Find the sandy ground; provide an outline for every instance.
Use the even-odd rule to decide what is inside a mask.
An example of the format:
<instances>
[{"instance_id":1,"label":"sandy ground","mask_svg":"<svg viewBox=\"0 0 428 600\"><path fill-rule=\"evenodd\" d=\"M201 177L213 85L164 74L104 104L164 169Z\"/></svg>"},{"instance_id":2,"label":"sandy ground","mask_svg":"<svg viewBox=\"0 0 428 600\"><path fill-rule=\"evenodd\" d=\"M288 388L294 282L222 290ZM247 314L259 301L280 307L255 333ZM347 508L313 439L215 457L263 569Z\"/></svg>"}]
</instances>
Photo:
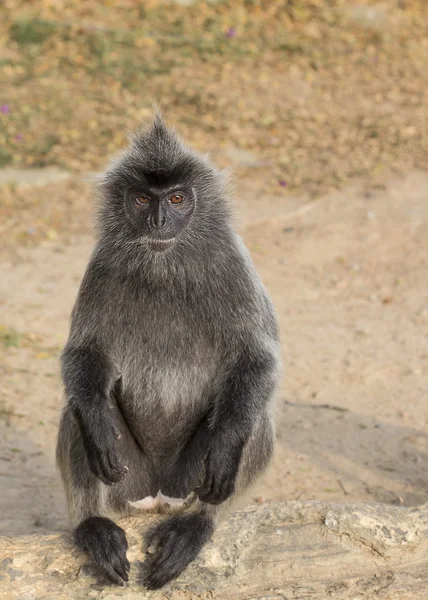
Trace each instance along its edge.
<instances>
[{"instance_id":1,"label":"sandy ground","mask_svg":"<svg viewBox=\"0 0 428 600\"><path fill-rule=\"evenodd\" d=\"M276 305L282 329L284 376L278 399L277 451L271 467L246 500L251 501L308 499L416 504L428 499L428 344L428 174L414 172L389 180L384 186L375 188L359 183L309 204L303 197L280 202L263 194L263 171L258 171L259 182L241 183L238 204L244 214L240 229ZM91 241L85 234L66 246L53 241L32 249L19 249L0 265L0 307L2 331L0 395L0 535L63 529L66 525L65 502L54 462L54 447L62 393L57 359L67 334L69 314L91 249Z\"/></svg>"}]
</instances>

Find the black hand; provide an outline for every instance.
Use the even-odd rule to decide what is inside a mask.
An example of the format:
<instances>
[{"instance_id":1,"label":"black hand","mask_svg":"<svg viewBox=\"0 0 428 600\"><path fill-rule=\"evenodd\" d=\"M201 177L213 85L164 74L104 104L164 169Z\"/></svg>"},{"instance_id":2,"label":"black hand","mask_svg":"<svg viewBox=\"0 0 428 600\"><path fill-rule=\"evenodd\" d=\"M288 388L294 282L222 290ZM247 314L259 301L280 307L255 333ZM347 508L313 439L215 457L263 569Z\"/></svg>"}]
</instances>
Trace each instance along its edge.
<instances>
[{"instance_id":1,"label":"black hand","mask_svg":"<svg viewBox=\"0 0 428 600\"><path fill-rule=\"evenodd\" d=\"M113 419L107 407L100 408L96 407L91 409L85 413L76 410L76 416L80 425L83 441L91 471L106 485L111 485L123 480L128 472L128 468L120 463L117 453L117 441L121 435L115 424Z\"/></svg>"},{"instance_id":2,"label":"black hand","mask_svg":"<svg viewBox=\"0 0 428 600\"><path fill-rule=\"evenodd\" d=\"M204 480L202 484L196 491L200 500L207 503L214 504L219 504L227 499L234 493L236 477L239 469L240 459L242 454L243 444L236 445L232 447L224 444L214 444L210 451L206 460Z\"/></svg>"},{"instance_id":3,"label":"black hand","mask_svg":"<svg viewBox=\"0 0 428 600\"><path fill-rule=\"evenodd\" d=\"M178 456L160 475L160 490L165 495L174 498L180 498L185 499L202 482L204 474L204 462L207 455L211 436L209 430L208 417L205 417L201 422L193 435Z\"/></svg>"},{"instance_id":4,"label":"black hand","mask_svg":"<svg viewBox=\"0 0 428 600\"><path fill-rule=\"evenodd\" d=\"M185 499L191 492L195 490L196 486L201 483L203 476L203 458L195 454L185 452L168 468L161 474L159 486L163 494L172 498L178 498Z\"/></svg>"}]
</instances>

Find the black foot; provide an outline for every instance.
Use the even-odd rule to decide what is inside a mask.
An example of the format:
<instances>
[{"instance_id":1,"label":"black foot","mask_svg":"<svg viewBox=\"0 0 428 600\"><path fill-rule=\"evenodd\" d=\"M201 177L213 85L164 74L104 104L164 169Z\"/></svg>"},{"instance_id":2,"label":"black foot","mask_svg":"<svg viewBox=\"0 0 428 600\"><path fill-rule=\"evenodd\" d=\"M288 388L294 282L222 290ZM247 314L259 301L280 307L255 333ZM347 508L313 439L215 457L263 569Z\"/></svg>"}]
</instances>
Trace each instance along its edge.
<instances>
[{"instance_id":1,"label":"black foot","mask_svg":"<svg viewBox=\"0 0 428 600\"><path fill-rule=\"evenodd\" d=\"M151 590L159 589L178 576L196 557L204 545L210 538L213 532L213 524L211 519L199 514L191 514L172 517L151 529L146 536L147 556L143 566L143 581L145 586Z\"/></svg>"},{"instance_id":2,"label":"black foot","mask_svg":"<svg viewBox=\"0 0 428 600\"><path fill-rule=\"evenodd\" d=\"M126 557L126 553L128 545L124 530L109 519L100 517L90 517L80 524L75 531L75 538L77 546L81 549L89 553L95 562L103 571L109 580L115 584L122 585L128 580L128 572L130 568L130 564Z\"/></svg>"}]
</instances>

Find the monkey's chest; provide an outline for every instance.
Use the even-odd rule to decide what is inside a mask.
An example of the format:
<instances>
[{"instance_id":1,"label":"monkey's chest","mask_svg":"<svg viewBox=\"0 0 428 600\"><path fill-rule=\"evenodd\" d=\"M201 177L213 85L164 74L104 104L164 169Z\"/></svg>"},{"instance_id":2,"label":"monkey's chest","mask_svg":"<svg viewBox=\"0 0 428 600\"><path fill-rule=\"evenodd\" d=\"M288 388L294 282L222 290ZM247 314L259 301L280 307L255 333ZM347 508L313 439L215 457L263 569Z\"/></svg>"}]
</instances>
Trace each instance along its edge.
<instances>
[{"instance_id":1,"label":"monkey's chest","mask_svg":"<svg viewBox=\"0 0 428 600\"><path fill-rule=\"evenodd\" d=\"M138 415L141 414L145 437L151 437L150 429L158 433L160 427L171 437L177 437L186 420L188 425L205 411L210 398L210 390L219 366L219 357L218 346L210 329L211 323L200 325L201 315L192 315L185 310L175 309L171 317L171 306L161 312L146 302L144 323L136 321L132 327L124 328L122 336L119 360L125 403L132 414L131 418L138 422Z\"/></svg>"},{"instance_id":2,"label":"monkey's chest","mask_svg":"<svg viewBox=\"0 0 428 600\"><path fill-rule=\"evenodd\" d=\"M203 404L207 397L218 367L218 360L215 353L205 345L194 343L185 350L179 347L174 350L170 345L163 347L159 344L150 351L145 351L129 356L123 364L122 377L124 388L147 413L155 412L159 418L166 415L175 413L183 409L187 411L195 410Z\"/></svg>"},{"instance_id":3,"label":"monkey's chest","mask_svg":"<svg viewBox=\"0 0 428 600\"><path fill-rule=\"evenodd\" d=\"M212 396L210 392L214 375L214 365L209 361L211 369L196 356L193 365L161 366L146 365L142 367L135 364L128 364L122 376L123 389L121 403L121 409L124 419L133 435L149 460L153 473L158 473L176 457L188 440L197 429L201 421L208 413Z\"/></svg>"}]
</instances>

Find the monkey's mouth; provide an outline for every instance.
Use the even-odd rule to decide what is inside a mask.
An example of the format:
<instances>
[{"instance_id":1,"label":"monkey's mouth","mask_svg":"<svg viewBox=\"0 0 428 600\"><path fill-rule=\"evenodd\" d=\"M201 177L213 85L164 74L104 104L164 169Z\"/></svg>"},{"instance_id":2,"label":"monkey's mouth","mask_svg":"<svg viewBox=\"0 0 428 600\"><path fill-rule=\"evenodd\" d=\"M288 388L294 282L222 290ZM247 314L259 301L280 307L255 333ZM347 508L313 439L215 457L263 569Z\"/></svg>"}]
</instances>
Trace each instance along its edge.
<instances>
[{"instance_id":1,"label":"monkey's mouth","mask_svg":"<svg viewBox=\"0 0 428 600\"><path fill-rule=\"evenodd\" d=\"M152 238L148 238L148 241L153 248L161 250L166 249L170 247L175 243L176 239L175 237L167 238L160 238L150 237Z\"/></svg>"}]
</instances>

